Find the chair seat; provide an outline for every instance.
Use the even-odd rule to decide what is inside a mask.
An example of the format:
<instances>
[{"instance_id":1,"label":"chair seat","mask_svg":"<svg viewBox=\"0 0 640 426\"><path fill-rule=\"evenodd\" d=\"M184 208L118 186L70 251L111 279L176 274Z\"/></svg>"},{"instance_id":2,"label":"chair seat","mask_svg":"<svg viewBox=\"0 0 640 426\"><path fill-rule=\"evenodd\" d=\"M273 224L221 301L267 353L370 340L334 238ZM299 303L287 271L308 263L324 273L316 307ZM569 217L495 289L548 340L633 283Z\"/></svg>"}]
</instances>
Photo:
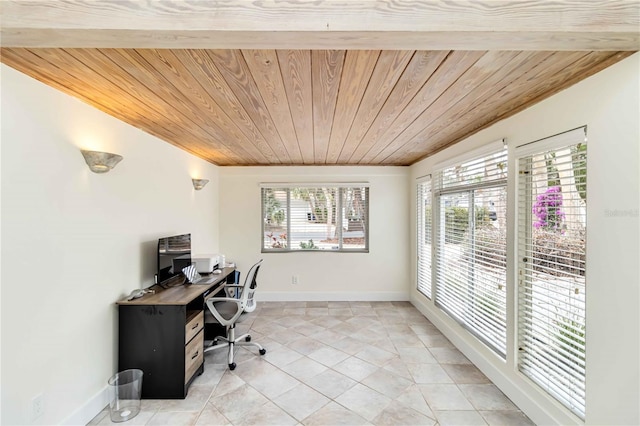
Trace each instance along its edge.
<instances>
[{"instance_id":1,"label":"chair seat","mask_svg":"<svg viewBox=\"0 0 640 426\"><path fill-rule=\"evenodd\" d=\"M226 320L230 319L238 312L239 306L236 302L226 301L222 301L218 302L215 302L214 305L217 312ZM209 310L205 310L205 323L219 323L215 317L211 314Z\"/></svg>"}]
</instances>

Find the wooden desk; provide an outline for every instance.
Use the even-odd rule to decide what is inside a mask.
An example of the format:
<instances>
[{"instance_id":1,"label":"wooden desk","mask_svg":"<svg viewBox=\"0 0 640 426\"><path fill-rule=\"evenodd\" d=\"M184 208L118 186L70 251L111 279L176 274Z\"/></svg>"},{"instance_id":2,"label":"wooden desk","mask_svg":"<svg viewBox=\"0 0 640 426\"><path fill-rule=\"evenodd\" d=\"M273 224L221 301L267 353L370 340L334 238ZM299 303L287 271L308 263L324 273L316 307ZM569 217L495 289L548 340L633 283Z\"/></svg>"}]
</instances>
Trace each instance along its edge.
<instances>
[{"instance_id":1,"label":"wooden desk","mask_svg":"<svg viewBox=\"0 0 640 426\"><path fill-rule=\"evenodd\" d=\"M211 284L182 285L166 289L155 285L156 292L130 301L125 299L118 301L119 319L118 371L139 367L143 372L142 399L174 399L186 397L189 386L196 376L204 371L204 299L220 291L235 268L224 268Z\"/></svg>"}]
</instances>

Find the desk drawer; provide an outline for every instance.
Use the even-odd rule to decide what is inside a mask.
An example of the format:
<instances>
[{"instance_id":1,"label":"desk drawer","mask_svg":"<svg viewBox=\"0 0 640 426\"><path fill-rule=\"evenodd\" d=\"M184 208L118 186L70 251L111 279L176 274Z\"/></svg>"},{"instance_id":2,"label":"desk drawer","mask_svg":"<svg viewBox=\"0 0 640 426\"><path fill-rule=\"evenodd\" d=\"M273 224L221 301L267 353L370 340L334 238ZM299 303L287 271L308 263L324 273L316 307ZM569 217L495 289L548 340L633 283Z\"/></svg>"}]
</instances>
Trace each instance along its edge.
<instances>
[{"instance_id":1,"label":"desk drawer","mask_svg":"<svg viewBox=\"0 0 640 426\"><path fill-rule=\"evenodd\" d=\"M185 332L185 344L189 343L194 336L201 330L203 329L204 321L204 311L189 311L187 317Z\"/></svg>"},{"instance_id":2,"label":"desk drawer","mask_svg":"<svg viewBox=\"0 0 640 426\"><path fill-rule=\"evenodd\" d=\"M185 383L187 383L196 371L203 363L204 335L204 331L202 330L185 346Z\"/></svg>"}]
</instances>

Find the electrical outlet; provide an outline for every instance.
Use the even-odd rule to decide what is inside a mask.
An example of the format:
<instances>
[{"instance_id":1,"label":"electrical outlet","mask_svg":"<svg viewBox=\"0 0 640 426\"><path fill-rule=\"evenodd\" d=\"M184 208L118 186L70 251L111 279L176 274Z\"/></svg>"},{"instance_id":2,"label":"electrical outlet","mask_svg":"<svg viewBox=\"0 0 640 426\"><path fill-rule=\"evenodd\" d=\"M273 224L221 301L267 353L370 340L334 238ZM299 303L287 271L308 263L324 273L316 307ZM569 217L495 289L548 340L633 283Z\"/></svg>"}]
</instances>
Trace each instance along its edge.
<instances>
[{"instance_id":1,"label":"electrical outlet","mask_svg":"<svg viewBox=\"0 0 640 426\"><path fill-rule=\"evenodd\" d=\"M298 277L297 275L293 275L292 278L292 285L298 285L299 282Z\"/></svg>"},{"instance_id":2,"label":"electrical outlet","mask_svg":"<svg viewBox=\"0 0 640 426\"><path fill-rule=\"evenodd\" d=\"M32 420L34 420L40 417L44 414L44 405L43 394L41 393L32 398L31 410L31 414Z\"/></svg>"}]
</instances>

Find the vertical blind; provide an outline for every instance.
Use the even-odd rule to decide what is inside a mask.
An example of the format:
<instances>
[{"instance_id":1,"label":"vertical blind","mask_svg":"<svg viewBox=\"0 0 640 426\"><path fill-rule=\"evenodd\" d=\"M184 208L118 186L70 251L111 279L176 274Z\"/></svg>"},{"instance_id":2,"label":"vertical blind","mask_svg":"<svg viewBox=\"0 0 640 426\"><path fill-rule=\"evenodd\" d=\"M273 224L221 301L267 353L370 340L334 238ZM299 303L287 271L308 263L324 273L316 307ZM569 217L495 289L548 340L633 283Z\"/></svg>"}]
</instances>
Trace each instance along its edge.
<instances>
[{"instance_id":1,"label":"vertical blind","mask_svg":"<svg viewBox=\"0 0 640 426\"><path fill-rule=\"evenodd\" d=\"M518 148L516 152L518 159L518 316L518 369L581 418L585 415L585 365L586 217L586 148L585 127Z\"/></svg>"},{"instance_id":2,"label":"vertical blind","mask_svg":"<svg viewBox=\"0 0 640 426\"><path fill-rule=\"evenodd\" d=\"M417 254L418 258L417 265L417 289L431 300L432 286L431 276L432 272L432 199L431 176L427 176L417 183Z\"/></svg>"},{"instance_id":3,"label":"vertical blind","mask_svg":"<svg viewBox=\"0 0 640 426\"><path fill-rule=\"evenodd\" d=\"M496 153L487 155L447 168L436 174L434 185L437 206L436 227L436 242L435 303L442 309L501 356L506 357L506 205L507 151L503 149Z\"/></svg>"},{"instance_id":4,"label":"vertical blind","mask_svg":"<svg viewBox=\"0 0 640 426\"><path fill-rule=\"evenodd\" d=\"M293 184L289 186L264 186L261 191L262 213L262 252L281 252L301 250L368 251L369 188L360 184L350 186L346 184L332 186L325 184L318 186Z\"/></svg>"}]
</instances>

